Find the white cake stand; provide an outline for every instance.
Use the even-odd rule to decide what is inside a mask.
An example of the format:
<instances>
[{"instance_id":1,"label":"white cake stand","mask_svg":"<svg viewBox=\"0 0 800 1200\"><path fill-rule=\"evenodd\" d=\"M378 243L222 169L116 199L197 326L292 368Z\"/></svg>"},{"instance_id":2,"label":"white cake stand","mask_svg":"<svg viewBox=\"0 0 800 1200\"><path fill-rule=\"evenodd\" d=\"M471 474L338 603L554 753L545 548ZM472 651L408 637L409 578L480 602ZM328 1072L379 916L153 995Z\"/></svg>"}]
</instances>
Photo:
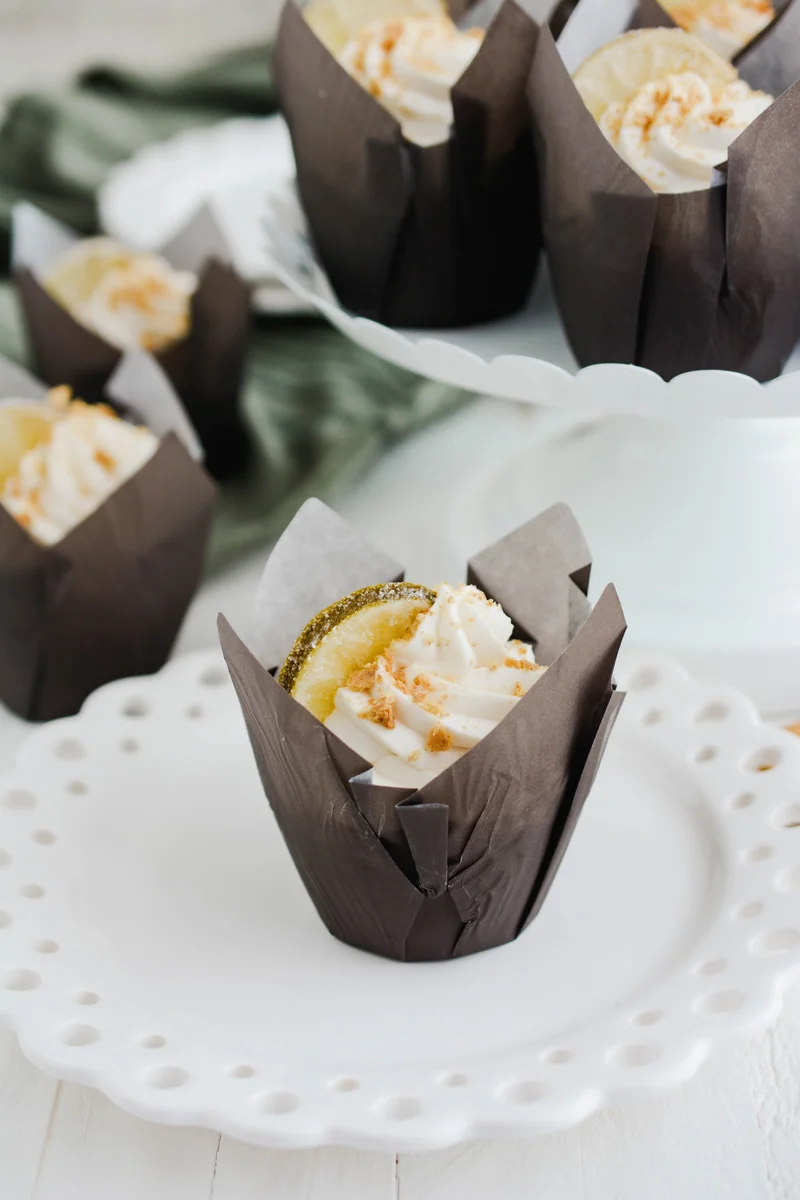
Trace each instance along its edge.
<instances>
[{"instance_id":1,"label":"white cake stand","mask_svg":"<svg viewBox=\"0 0 800 1200\"><path fill-rule=\"evenodd\" d=\"M606 364L579 371L566 340L546 277L542 277L527 309L513 318L478 328L430 333L389 328L346 312L337 302L309 244L295 196L286 195L271 204L267 227L276 274L298 297L311 304L350 339L387 360L424 376L495 397L544 407L507 450L494 446L484 471L471 472L453 498L453 518L472 551L558 499L571 504L594 549L597 582L614 579L622 595L636 646L669 650L697 674L742 687L768 712L800 709L800 379L798 354L782 377L764 386L736 373L703 371L686 374L668 383L649 371L628 365Z\"/></svg>"}]
</instances>

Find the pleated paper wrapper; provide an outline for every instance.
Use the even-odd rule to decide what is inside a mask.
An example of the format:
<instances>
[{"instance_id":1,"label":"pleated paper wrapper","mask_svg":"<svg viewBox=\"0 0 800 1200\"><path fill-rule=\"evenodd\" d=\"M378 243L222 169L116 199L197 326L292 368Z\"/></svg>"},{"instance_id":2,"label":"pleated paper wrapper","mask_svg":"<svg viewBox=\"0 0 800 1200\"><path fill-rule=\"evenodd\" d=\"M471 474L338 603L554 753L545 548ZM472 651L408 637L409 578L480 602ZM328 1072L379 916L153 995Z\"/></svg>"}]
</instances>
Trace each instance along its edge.
<instances>
[{"instance_id":1,"label":"pleated paper wrapper","mask_svg":"<svg viewBox=\"0 0 800 1200\"><path fill-rule=\"evenodd\" d=\"M478 54L451 91L455 122L448 142L423 148L404 139L399 122L347 73L312 31L294 0L287 0L281 16L274 63L282 108L291 132L300 196L319 258L342 305L359 314L397 327L459 327L499 318L522 308L533 282L541 245L533 148L524 90L538 33L538 26L514 0L470 6L451 4L451 15L459 24L483 26L487 32Z\"/></svg>"},{"instance_id":2,"label":"pleated paper wrapper","mask_svg":"<svg viewBox=\"0 0 800 1200\"><path fill-rule=\"evenodd\" d=\"M154 355L177 392L205 448L207 469L220 479L240 470L248 456L248 441L239 406L250 317L250 290L233 267L229 246L209 208L203 206L160 252L173 268L194 272L200 281L191 301L189 335ZM77 395L91 403L101 400L107 383L122 358L123 351L80 324L41 284L57 257L81 240L75 233L26 202L15 207L13 215L12 250L14 275L37 374L50 385L69 384Z\"/></svg>"},{"instance_id":3,"label":"pleated paper wrapper","mask_svg":"<svg viewBox=\"0 0 800 1200\"><path fill-rule=\"evenodd\" d=\"M557 300L573 350L581 366L606 362L636 363L668 379L695 369L720 369L741 372L765 383L780 374L800 337L800 86L800 3L794 0L735 61L747 83L776 95L774 104L737 138L730 150L727 167L716 172L710 189L678 195L653 193L608 143L572 82L571 74L588 55L633 25L673 24L654 0L579 0L564 25L565 10L553 14L553 29L564 27L556 44L549 27L541 29L528 88L539 162L543 233Z\"/></svg>"},{"instance_id":4,"label":"pleated paper wrapper","mask_svg":"<svg viewBox=\"0 0 800 1200\"><path fill-rule=\"evenodd\" d=\"M297 868L323 922L334 936L360 949L403 961L445 960L485 950L515 940L537 915L555 876L592 785L623 698L611 679L626 623L614 588L608 587L591 613L586 596L590 567L589 552L570 510L559 504L473 558L467 578L502 605L515 624L515 635L536 644L537 661L550 667L507 717L461 759L419 790L374 786L371 765L346 746L277 683L273 675L308 618L358 587L402 578L402 567L370 547L319 501L307 502L268 560L260 592L254 654L221 616L221 642L243 712L264 789Z\"/></svg>"},{"instance_id":5,"label":"pleated paper wrapper","mask_svg":"<svg viewBox=\"0 0 800 1200\"><path fill-rule=\"evenodd\" d=\"M128 352L107 385L109 397L144 420L162 441L152 458L93 513L52 547L38 544L3 506L0 512L0 700L22 718L39 721L75 714L92 690L115 679L156 672L164 665L200 579L216 490L199 461L199 445L173 390L157 363L142 352ZM0 358L0 402L14 398L36 401L45 398L44 384Z\"/></svg>"}]
</instances>

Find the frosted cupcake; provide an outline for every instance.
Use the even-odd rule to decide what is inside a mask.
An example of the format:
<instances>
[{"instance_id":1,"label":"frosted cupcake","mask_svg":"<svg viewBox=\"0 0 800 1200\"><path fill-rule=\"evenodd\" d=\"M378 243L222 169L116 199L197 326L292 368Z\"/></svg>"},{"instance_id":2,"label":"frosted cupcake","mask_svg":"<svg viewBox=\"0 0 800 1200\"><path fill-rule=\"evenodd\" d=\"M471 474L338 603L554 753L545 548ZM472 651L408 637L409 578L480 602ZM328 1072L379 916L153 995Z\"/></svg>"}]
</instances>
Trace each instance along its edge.
<instances>
[{"instance_id":1,"label":"frosted cupcake","mask_svg":"<svg viewBox=\"0 0 800 1200\"><path fill-rule=\"evenodd\" d=\"M484 31L478 27L461 31L445 13L433 16L414 16L370 22L348 41L338 57L340 63L359 84L397 119L405 139L420 146L431 146L446 142L450 135L454 119L451 90L471 64L483 43Z\"/></svg>"},{"instance_id":2,"label":"frosted cupcake","mask_svg":"<svg viewBox=\"0 0 800 1200\"><path fill-rule=\"evenodd\" d=\"M186 426L175 395L156 365L143 356L124 360L117 396L151 416L151 428L126 422L108 405L91 406L73 398L67 386L43 394L37 381L2 398L4 381L18 382L18 373L0 360L0 661L0 700L26 719L43 720L74 714L91 691L112 679L154 671L164 664L200 576L216 490L175 430Z\"/></svg>"},{"instance_id":3,"label":"frosted cupcake","mask_svg":"<svg viewBox=\"0 0 800 1200\"><path fill-rule=\"evenodd\" d=\"M121 486L140 471L157 450L159 441L148 429L123 422L112 409L104 405L90 406L70 398L70 388L51 389L45 413L41 413L30 401L12 400L0 410L0 430L5 424L29 430L37 419L41 421L41 434L32 444L5 475L0 500L7 512L41 545L55 545L94 512Z\"/></svg>"},{"instance_id":4,"label":"frosted cupcake","mask_svg":"<svg viewBox=\"0 0 800 1200\"><path fill-rule=\"evenodd\" d=\"M573 76L580 94L608 141L623 159L653 191L675 194L710 188L714 171L726 162L731 144L774 103L772 95L751 89L725 61L678 30L653 30L627 33L596 51Z\"/></svg>"},{"instance_id":5,"label":"frosted cupcake","mask_svg":"<svg viewBox=\"0 0 800 1200\"><path fill-rule=\"evenodd\" d=\"M141 253L107 236L82 239L29 204L15 206L12 241L14 273L37 370L49 385L67 384L90 404L102 400L108 381L126 350L141 349L152 353L171 380L204 445L208 469L219 478L237 471L247 458L248 441L238 408L249 323L249 290L232 266L230 251L210 211L202 208L160 253Z\"/></svg>"},{"instance_id":6,"label":"frosted cupcake","mask_svg":"<svg viewBox=\"0 0 800 1200\"><path fill-rule=\"evenodd\" d=\"M696 36L723 58L729 60L738 59L749 46L768 32L777 19L796 0L775 4L770 0L637 0L630 28L637 28L674 25Z\"/></svg>"},{"instance_id":7,"label":"frosted cupcake","mask_svg":"<svg viewBox=\"0 0 800 1200\"><path fill-rule=\"evenodd\" d=\"M276 78L295 153L300 197L321 262L341 303L354 311L392 325L427 327L461 326L494 319L522 308L533 281L540 248L534 158L525 99L525 85L537 36L537 25L511 0L501 4L489 24L468 11L458 23L440 6L400 0L376 6L312 4L303 10L290 0L283 9L276 50Z\"/></svg>"},{"instance_id":8,"label":"frosted cupcake","mask_svg":"<svg viewBox=\"0 0 800 1200\"><path fill-rule=\"evenodd\" d=\"M583 589L589 580L586 546L568 509L557 506L474 558L467 585L428 587L399 581L400 568L360 539L318 501L309 501L272 552L259 590L253 654L221 617L221 639L269 802L319 915L334 936L362 949L405 961L455 958L509 942L521 934L541 908L586 799L622 700L610 678L625 625L614 590L608 588L591 613ZM298 633L295 624L324 604ZM276 656L285 656L275 678L271 670Z\"/></svg>"},{"instance_id":9,"label":"frosted cupcake","mask_svg":"<svg viewBox=\"0 0 800 1200\"><path fill-rule=\"evenodd\" d=\"M42 280L47 291L83 325L120 350L140 348L153 353L164 350L187 336L191 326L191 299L198 286L198 278L193 272L176 270L160 255L135 252L110 238L98 237L81 241L57 257Z\"/></svg>"},{"instance_id":10,"label":"frosted cupcake","mask_svg":"<svg viewBox=\"0 0 800 1200\"><path fill-rule=\"evenodd\" d=\"M753 57L746 78L702 41L679 28L647 27L596 44L599 31L611 33L614 14L602 0L580 0L557 42L543 29L537 48L529 92L538 141L542 189L543 227L556 297L579 365L608 362L634 363L669 379L689 370L720 369L741 372L765 382L780 374L800 337L800 239L789 215L800 203L800 84L779 95L762 82ZM800 38L795 49L800 75Z\"/></svg>"},{"instance_id":11,"label":"frosted cupcake","mask_svg":"<svg viewBox=\"0 0 800 1200\"><path fill-rule=\"evenodd\" d=\"M513 624L500 607L474 586L443 584L435 591L400 582L361 590L318 617L300 636L277 680L324 723L326 727L373 766L374 785L420 788L461 758L507 715L546 669L536 664L533 647L513 638ZM398 634L385 646L387 635Z\"/></svg>"}]
</instances>

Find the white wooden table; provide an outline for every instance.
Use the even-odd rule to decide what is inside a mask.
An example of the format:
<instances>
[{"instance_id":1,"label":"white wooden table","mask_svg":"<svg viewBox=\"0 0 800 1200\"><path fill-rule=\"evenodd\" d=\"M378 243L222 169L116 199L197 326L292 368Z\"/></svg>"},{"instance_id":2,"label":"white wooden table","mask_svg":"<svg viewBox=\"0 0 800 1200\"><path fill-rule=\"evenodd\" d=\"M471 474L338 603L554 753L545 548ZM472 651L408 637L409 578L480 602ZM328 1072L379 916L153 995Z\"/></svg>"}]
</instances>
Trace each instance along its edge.
<instances>
[{"instance_id":1,"label":"white wooden table","mask_svg":"<svg viewBox=\"0 0 800 1200\"><path fill-rule=\"evenodd\" d=\"M0 1031L0 1200L398 1200L723 1200L797 1200L800 1195L800 989L788 996L783 1015L772 1030L748 1044L716 1055L687 1086L628 1108L603 1112L573 1131L530 1142L470 1143L437 1154L397 1156L336 1149L297 1152L267 1151L242 1145L208 1131L151 1126L116 1109L99 1093L47 1079L25 1062L12 1036ZM436 498L405 487L401 506L396 481L414 469L430 481L446 447L450 460L464 470L492 444L510 437L531 415L510 405L480 403L437 430L403 444L338 505L340 511L374 538L380 521L383 545L423 578L438 578L449 551L415 537ZM222 608L237 628L246 627L263 555L207 586L194 604L178 651L215 645L215 614ZM0 770L7 768L26 728L5 714L0 717Z\"/></svg>"}]
</instances>

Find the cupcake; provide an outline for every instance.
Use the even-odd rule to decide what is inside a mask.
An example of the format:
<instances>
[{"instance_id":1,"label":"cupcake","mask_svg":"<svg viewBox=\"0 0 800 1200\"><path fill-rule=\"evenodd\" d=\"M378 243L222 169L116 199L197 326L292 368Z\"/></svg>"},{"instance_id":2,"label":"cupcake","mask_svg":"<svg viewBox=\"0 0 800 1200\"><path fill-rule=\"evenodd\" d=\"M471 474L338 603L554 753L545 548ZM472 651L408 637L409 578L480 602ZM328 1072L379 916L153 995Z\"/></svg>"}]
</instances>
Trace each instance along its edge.
<instances>
[{"instance_id":1,"label":"cupcake","mask_svg":"<svg viewBox=\"0 0 800 1200\"><path fill-rule=\"evenodd\" d=\"M535 23L511 0L503 2L488 25L483 4L458 19L430 0L390 0L379 5L312 3L305 10L286 0L276 46L276 78L295 153L299 194L320 260L341 303L352 311L394 326L457 327L491 320L521 309L532 285L540 248L534 156L524 89L538 32Z\"/></svg>"},{"instance_id":2,"label":"cupcake","mask_svg":"<svg viewBox=\"0 0 800 1200\"><path fill-rule=\"evenodd\" d=\"M556 45L547 28L539 36L529 92L539 151L544 235L556 296L572 347L580 365L619 361L649 368L667 379L698 368L738 371L765 382L780 374L800 336L800 243L792 213L800 203L800 84L777 96L750 71L746 78L701 40L679 28L645 28L604 40L614 18L601 0L580 0ZM794 49L800 74L800 37Z\"/></svg>"},{"instance_id":3,"label":"cupcake","mask_svg":"<svg viewBox=\"0 0 800 1200\"><path fill-rule=\"evenodd\" d=\"M0 699L17 714L33 721L73 715L93 689L113 679L157 671L164 664L200 578L215 495L214 487L195 458L196 440L181 440L187 424L171 386L153 361L138 352L127 355L108 385L115 398L131 410L148 414L148 426L124 419L108 404L89 405L73 396L68 385L48 390L0 359L0 660Z\"/></svg>"},{"instance_id":4,"label":"cupcake","mask_svg":"<svg viewBox=\"0 0 800 1200\"><path fill-rule=\"evenodd\" d=\"M220 617L221 639L265 789L296 866L324 923L333 935L356 947L402 961L440 960L470 954L514 940L536 916L548 892L592 784L622 700L611 679L625 624L613 587L606 590L591 613L585 594L590 570L586 545L568 509L558 505L473 559L466 584L423 585L404 582L399 566L367 545L317 500L306 503L270 556L259 591L252 651Z\"/></svg>"},{"instance_id":5,"label":"cupcake","mask_svg":"<svg viewBox=\"0 0 800 1200\"><path fill-rule=\"evenodd\" d=\"M741 77L753 86L778 96L800 79L800 0L778 0L774 4L767 0L684 0L638 0L629 27L633 29L676 25L701 39L721 56L734 62Z\"/></svg>"},{"instance_id":6,"label":"cupcake","mask_svg":"<svg viewBox=\"0 0 800 1200\"><path fill-rule=\"evenodd\" d=\"M121 351L139 348L154 354L165 351L188 336L191 326L191 303L199 281L195 272L174 270L163 256L131 250L111 238L95 237L80 241L56 257L41 280L45 290L83 326Z\"/></svg>"},{"instance_id":7,"label":"cupcake","mask_svg":"<svg viewBox=\"0 0 800 1200\"><path fill-rule=\"evenodd\" d=\"M13 252L16 280L34 356L40 374L50 385L68 384L89 403L101 399L108 380L125 352L136 348L152 353L171 379L204 444L208 468L220 478L238 469L246 459L247 441L238 408L249 320L249 291L232 266L228 249L211 214L203 209L161 254L143 253L105 236L81 239L29 205L19 205L14 211Z\"/></svg>"},{"instance_id":8,"label":"cupcake","mask_svg":"<svg viewBox=\"0 0 800 1200\"><path fill-rule=\"evenodd\" d=\"M701 39L721 56L729 60L733 59L772 24L777 14L772 0L661 0L663 9L676 25Z\"/></svg>"}]
</instances>

